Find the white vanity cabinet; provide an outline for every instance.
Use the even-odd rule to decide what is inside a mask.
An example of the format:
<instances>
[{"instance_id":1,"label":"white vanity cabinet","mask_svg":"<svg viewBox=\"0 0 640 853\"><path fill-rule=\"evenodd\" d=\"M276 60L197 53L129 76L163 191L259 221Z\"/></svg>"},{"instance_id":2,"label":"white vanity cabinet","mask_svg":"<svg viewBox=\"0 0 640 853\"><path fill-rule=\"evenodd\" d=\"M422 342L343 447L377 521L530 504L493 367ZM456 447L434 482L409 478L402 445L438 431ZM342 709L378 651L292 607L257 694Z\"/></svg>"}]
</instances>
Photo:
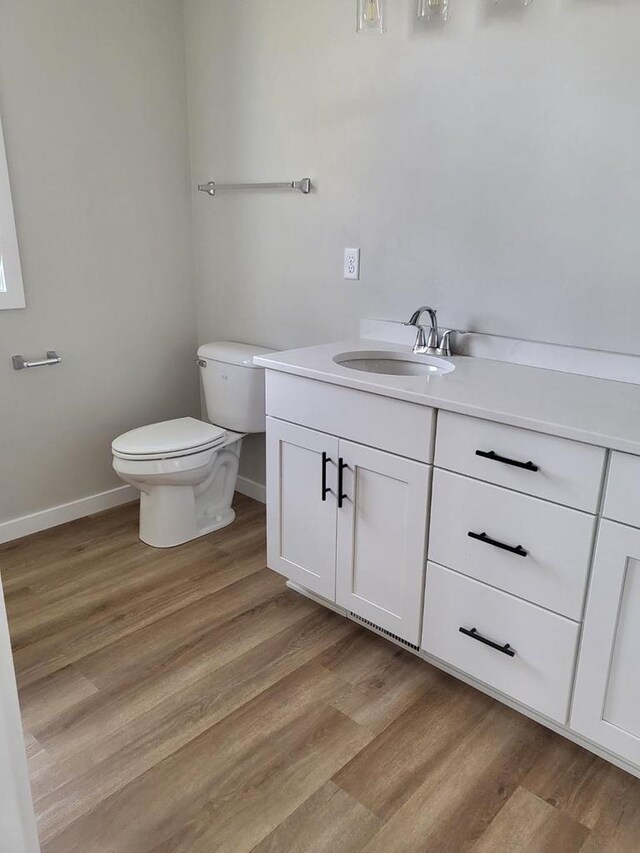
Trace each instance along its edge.
<instances>
[{"instance_id":1,"label":"white vanity cabinet","mask_svg":"<svg viewBox=\"0 0 640 853\"><path fill-rule=\"evenodd\" d=\"M570 438L477 417L477 407L469 414L447 410L341 383L272 369L267 370L267 464L268 564L313 598L395 639L429 661L640 776L640 457ZM589 423L572 434L587 437Z\"/></svg>"},{"instance_id":2,"label":"white vanity cabinet","mask_svg":"<svg viewBox=\"0 0 640 853\"><path fill-rule=\"evenodd\" d=\"M571 728L578 733L640 767L640 527L630 527L615 521L605 520L601 522L583 631L571 720ZM640 500L640 458L613 453L604 511L614 514L618 512L640 525L640 503L617 503L617 496L622 490L629 496L635 484L635 500Z\"/></svg>"},{"instance_id":3,"label":"white vanity cabinet","mask_svg":"<svg viewBox=\"0 0 640 853\"><path fill-rule=\"evenodd\" d=\"M268 566L298 584L417 647L420 639L431 468L425 464L268 416L267 437Z\"/></svg>"}]
</instances>

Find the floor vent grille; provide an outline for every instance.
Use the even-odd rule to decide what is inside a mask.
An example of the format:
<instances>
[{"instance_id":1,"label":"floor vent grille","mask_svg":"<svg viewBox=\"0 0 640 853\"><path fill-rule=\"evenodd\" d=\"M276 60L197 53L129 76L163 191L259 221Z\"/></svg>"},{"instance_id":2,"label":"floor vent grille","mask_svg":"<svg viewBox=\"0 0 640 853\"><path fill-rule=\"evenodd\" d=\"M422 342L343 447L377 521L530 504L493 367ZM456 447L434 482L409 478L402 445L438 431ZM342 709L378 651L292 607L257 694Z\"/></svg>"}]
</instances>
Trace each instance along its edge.
<instances>
[{"instance_id":1,"label":"floor vent grille","mask_svg":"<svg viewBox=\"0 0 640 853\"><path fill-rule=\"evenodd\" d=\"M392 639L398 643L406 647L415 651L419 651L419 646L411 643L387 630L351 611L350 616L356 621L368 627L372 628L377 632Z\"/></svg>"}]
</instances>

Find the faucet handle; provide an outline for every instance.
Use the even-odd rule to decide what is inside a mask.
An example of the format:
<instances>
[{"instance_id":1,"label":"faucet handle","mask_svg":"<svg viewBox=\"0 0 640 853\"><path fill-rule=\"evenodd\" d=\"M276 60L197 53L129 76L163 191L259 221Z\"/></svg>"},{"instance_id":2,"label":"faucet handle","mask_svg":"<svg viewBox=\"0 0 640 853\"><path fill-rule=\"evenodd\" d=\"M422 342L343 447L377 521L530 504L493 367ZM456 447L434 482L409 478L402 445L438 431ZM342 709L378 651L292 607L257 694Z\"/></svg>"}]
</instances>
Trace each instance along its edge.
<instances>
[{"instance_id":1,"label":"faucet handle","mask_svg":"<svg viewBox=\"0 0 640 853\"><path fill-rule=\"evenodd\" d=\"M425 327L421 325L417 324L417 337L413 349L414 353L425 353L428 347L428 342L426 334ZM406 325L412 325L411 323Z\"/></svg>"},{"instance_id":2,"label":"faucet handle","mask_svg":"<svg viewBox=\"0 0 640 853\"><path fill-rule=\"evenodd\" d=\"M451 337L457 331L450 329L443 332L441 340L436 351L437 355L441 356L450 357L452 356Z\"/></svg>"}]
</instances>

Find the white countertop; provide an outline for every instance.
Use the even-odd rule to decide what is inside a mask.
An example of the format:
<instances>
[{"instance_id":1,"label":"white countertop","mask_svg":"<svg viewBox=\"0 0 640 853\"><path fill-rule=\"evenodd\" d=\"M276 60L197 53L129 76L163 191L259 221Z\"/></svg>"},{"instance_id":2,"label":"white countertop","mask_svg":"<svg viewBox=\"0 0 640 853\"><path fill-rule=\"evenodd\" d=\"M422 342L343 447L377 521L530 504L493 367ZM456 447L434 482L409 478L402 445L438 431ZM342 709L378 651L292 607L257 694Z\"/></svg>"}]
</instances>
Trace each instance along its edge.
<instances>
[{"instance_id":1,"label":"white countertop","mask_svg":"<svg viewBox=\"0 0 640 853\"><path fill-rule=\"evenodd\" d=\"M415 403L504 423L629 453L640 455L640 386L550 370L470 357L452 357L457 369L453 372L442 376L409 377L365 373L344 367L334 362L332 358L340 353L358 351L412 352L410 348L370 339L337 342L258 356L253 361L262 367Z\"/></svg>"}]
</instances>

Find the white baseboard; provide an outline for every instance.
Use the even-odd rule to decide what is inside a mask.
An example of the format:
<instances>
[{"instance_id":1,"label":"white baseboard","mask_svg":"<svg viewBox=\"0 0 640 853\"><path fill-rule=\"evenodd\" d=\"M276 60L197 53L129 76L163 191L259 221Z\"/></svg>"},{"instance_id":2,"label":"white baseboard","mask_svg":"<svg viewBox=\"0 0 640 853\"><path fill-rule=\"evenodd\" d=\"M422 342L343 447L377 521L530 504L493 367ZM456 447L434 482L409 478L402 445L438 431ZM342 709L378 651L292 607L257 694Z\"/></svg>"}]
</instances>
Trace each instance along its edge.
<instances>
[{"instance_id":1,"label":"white baseboard","mask_svg":"<svg viewBox=\"0 0 640 853\"><path fill-rule=\"evenodd\" d=\"M108 491L93 495L68 503L0 523L0 544L8 542L44 530L136 500L140 493L131 486L121 486Z\"/></svg>"},{"instance_id":2,"label":"white baseboard","mask_svg":"<svg viewBox=\"0 0 640 853\"><path fill-rule=\"evenodd\" d=\"M242 494L252 498L266 505L266 487L265 485L244 477L239 476L237 479L236 491Z\"/></svg>"},{"instance_id":3,"label":"white baseboard","mask_svg":"<svg viewBox=\"0 0 640 853\"><path fill-rule=\"evenodd\" d=\"M0 523L0 544L15 540L62 524L139 499L139 492L131 486L122 486L111 490ZM243 477L238 477L237 491L262 503L266 503L266 489L264 485Z\"/></svg>"}]
</instances>

